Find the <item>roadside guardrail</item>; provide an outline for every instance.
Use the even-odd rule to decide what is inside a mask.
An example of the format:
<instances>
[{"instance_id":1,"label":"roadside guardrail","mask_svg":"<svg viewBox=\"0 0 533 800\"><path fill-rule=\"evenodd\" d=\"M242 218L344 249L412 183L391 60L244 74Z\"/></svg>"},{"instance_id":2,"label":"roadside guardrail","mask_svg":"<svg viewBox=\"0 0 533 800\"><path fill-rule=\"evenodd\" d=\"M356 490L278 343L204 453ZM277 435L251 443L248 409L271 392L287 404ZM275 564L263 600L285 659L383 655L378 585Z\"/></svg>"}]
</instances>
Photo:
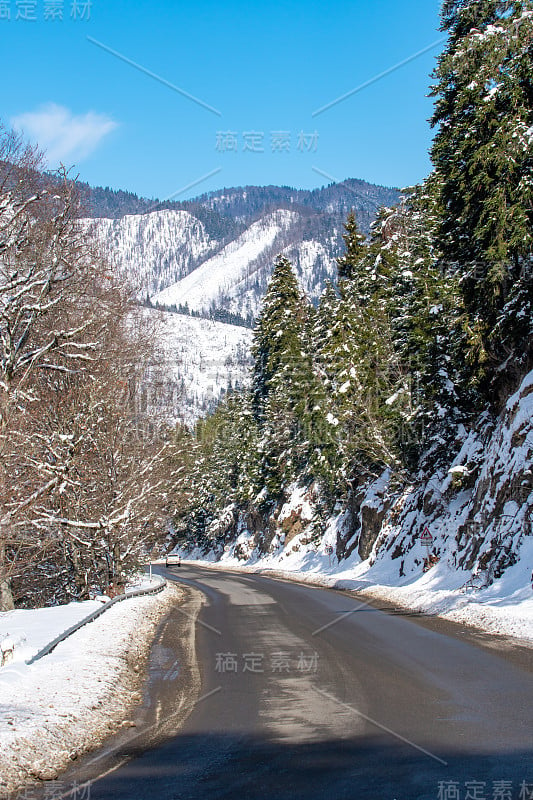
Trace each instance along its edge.
<instances>
[{"instance_id":1,"label":"roadside guardrail","mask_svg":"<svg viewBox=\"0 0 533 800\"><path fill-rule=\"evenodd\" d=\"M143 588L135 589L113 598L105 603L99 608L83 619L63 632L49 643L30 659L25 662L28 666L52 652L58 644L59 644L81 628L97 619L114 604L131 598L149 594L155 594L163 590L168 583L162 576L156 576L159 582L154 586L150 586Z\"/></svg>"}]
</instances>

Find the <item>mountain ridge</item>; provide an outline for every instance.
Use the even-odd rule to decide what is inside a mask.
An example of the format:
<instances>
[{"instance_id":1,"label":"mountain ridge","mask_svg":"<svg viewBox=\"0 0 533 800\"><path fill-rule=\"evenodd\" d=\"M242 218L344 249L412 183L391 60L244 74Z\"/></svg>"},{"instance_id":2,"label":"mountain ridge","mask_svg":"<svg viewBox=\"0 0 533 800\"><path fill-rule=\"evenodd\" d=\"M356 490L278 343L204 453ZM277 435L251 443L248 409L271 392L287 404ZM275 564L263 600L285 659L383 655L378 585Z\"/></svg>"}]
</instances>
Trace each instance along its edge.
<instances>
[{"instance_id":1,"label":"mountain ridge","mask_svg":"<svg viewBox=\"0 0 533 800\"><path fill-rule=\"evenodd\" d=\"M195 198L183 201L170 199L164 200L143 198L132 192L104 187L92 187L85 183L80 183L85 216L92 218L121 218L129 214L142 214L163 210L185 210L193 214L201 208L211 210L220 216L242 217L248 222L273 207L280 208L285 203L292 207L297 206L330 213L342 213L345 217L352 208L372 214L380 205L393 205L399 198L401 189L370 183L361 179L349 178L340 182L335 182L310 190L297 189L292 187L271 185L261 186L250 185L233 187L226 187L201 194ZM226 214L222 214L215 208L225 206Z\"/></svg>"}]
</instances>

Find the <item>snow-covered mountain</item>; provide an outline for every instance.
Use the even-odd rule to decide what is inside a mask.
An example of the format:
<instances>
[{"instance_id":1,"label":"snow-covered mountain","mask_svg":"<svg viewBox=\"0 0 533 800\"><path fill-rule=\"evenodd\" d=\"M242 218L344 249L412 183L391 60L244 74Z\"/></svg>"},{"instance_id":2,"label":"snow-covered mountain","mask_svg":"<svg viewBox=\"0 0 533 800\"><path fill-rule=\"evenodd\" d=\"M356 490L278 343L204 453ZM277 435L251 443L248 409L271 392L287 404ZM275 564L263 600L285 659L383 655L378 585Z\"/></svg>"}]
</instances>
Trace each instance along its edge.
<instances>
[{"instance_id":1,"label":"snow-covered mountain","mask_svg":"<svg viewBox=\"0 0 533 800\"><path fill-rule=\"evenodd\" d=\"M303 290L313 301L319 297L326 279L335 277L341 227L334 228L321 239L305 238L309 215L286 209L279 209L265 214L245 228L243 232L227 244L209 236L203 223L189 212L165 210L138 215L128 215L120 219L101 218L95 221L83 220L84 224L94 228L109 260L130 278L143 299L149 298L158 307L189 312L199 312L206 316L223 312L243 318L249 322L257 316L277 254L284 253L293 264Z\"/></svg>"},{"instance_id":2,"label":"snow-covered mountain","mask_svg":"<svg viewBox=\"0 0 533 800\"><path fill-rule=\"evenodd\" d=\"M336 258L343 252L342 227L349 209L354 208L362 230L366 230L379 205L396 201L398 192L359 181L349 181L311 192L279 187L251 187L221 190L181 204L171 203L165 207L129 194L102 189L92 190L93 217L80 220L83 226L94 230L110 263L133 283L141 300L178 313L164 313L161 337L168 374L154 381L150 391L158 390L158 398L145 399L146 410L155 404L169 419L190 424L214 408L228 390L246 381L251 333L249 327L258 314L277 254L284 253L293 265L303 291L312 300L317 300L327 280L336 277ZM223 323L237 320L239 327ZM193 313L210 319L193 318Z\"/></svg>"},{"instance_id":3,"label":"snow-covered mountain","mask_svg":"<svg viewBox=\"0 0 533 800\"><path fill-rule=\"evenodd\" d=\"M261 256L270 251L275 244L281 247L284 237L299 216L291 211L281 210L266 215L246 229L244 233L214 256L206 260L190 274L153 297L151 301L162 306L188 306L189 310L208 311L214 307L223 307L229 303L232 311L243 310L242 300L250 301L250 294L256 295L259 267Z\"/></svg>"},{"instance_id":4,"label":"snow-covered mountain","mask_svg":"<svg viewBox=\"0 0 533 800\"><path fill-rule=\"evenodd\" d=\"M276 255L283 252L293 263L303 291L313 300L318 298L327 279L336 277L336 259L343 251L343 223L349 210L353 207L362 230L366 230L380 204L394 203L399 195L396 191L358 181L347 181L320 190L310 191L291 190L286 187L249 187L223 190L205 195L193 201L155 210L157 204L106 190L94 190L95 219L82 221L86 225L93 225L110 261L131 277L142 299L150 298L154 304L187 312L193 311L221 319L241 318L249 324L257 314L268 283ZM145 209L144 213L121 214L131 206L134 210Z\"/></svg>"},{"instance_id":5,"label":"snow-covered mountain","mask_svg":"<svg viewBox=\"0 0 533 800\"><path fill-rule=\"evenodd\" d=\"M209 257L220 244L208 235L202 222L187 211L162 210L145 214L127 215L120 219L101 218L95 221L84 220L86 225L93 225L110 261L126 272L143 294L151 295L184 277L204 258Z\"/></svg>"},{"instance_id":6,"label":"snow-covered mountain","mask_svg":"<svg viewBox=\"0 0 533 800\"><path fill-rule=\"evenodd\" d=\"M262 297L266 289L275 257L279 253L285 253L293 263L303 291L313 300L319 296L326 278L333 278L335 273L335 260L328 248L323 243L313 240L301 242L302 215L288 210L279 210L265 215L215 255L207 259L195 270L171 286L152 297L152 302L163 307L187 308L192 311L208 312L221 308L249 319L255 317L259 310Z\"/></svg>"}]
</instances>

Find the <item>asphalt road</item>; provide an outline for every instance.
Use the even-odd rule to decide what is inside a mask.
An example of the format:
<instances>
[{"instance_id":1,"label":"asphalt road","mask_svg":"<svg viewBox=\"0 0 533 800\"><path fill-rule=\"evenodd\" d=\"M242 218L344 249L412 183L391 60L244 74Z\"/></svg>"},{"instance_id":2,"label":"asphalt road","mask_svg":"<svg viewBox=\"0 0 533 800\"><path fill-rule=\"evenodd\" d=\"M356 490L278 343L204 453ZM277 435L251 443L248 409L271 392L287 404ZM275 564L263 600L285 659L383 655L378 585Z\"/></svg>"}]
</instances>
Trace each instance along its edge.
<instances>
[{"instance_id":1,"label":"asphalt road","mask_svg":"<svg viewBox=\"0 0 533 800\"><path fill-rule=\"evenodd\" d=\"M135 729L115 739L100 753L77 766L67 778L71 780L90 780L90 800L205 800L211 798L267 799L448 800L526 800L533 797L533 730L530 705L533 694L533 660L531 652L492 637L475 636L468 629L370 605L349 594L279 581L263 576L184 566L160 571L187 586L187 603L168 618L154 645L145 701ZM195 633L195 647L183 643Z\"/></svg>"}]
</instances>

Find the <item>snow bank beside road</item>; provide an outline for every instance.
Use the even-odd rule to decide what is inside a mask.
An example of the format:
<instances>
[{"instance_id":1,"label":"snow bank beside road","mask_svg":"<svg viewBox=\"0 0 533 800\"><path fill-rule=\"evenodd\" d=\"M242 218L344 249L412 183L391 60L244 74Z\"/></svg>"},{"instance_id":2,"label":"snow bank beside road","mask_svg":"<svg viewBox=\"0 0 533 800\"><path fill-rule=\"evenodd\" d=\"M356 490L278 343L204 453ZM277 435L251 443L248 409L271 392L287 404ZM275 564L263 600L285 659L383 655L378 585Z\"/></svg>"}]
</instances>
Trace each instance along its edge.
<instances>
[{"instance_id":1,"label":"snow bank beside road","mask_svg":"<svg viewBox=\"0 0 533 800\"><path fill-rule=\"evenodd\" d=\"M23 663L31 658L46 645L69 628L103 606L101 601L85 601L83 602L74 602L61 606L32 610L16 610L0 614L0 643L8 638L12 640L15 646L13 657L9 663Z\"/></svg>"},{"instance_id":2,"label":"snow bank beside road","mask_svg":"<svg viewBox=\"0 0 533 800\"><path fill-rule=\"evenodd\" d=\"M54 652L30 666L17 659L0 669L0 789L12 791L25 785L31 778L52 779L75 757L99 744L123 723L134 704L141 700L139 692L143 679L143 669L156 628L164 615L180 596L179 590L171 584L158 594L129 599L113 606L103 615L58 645ZM57 623L49 623L44 644L49 640L53 626L60 633L67 614L87 616L95 603L80 603L84 610L65 607L35 611L14 612L21 629L36 630L38 625L24 620L21 615L42 615L44 611L57 612ZM34 651L38 637L34 636L29 647Z\"/></svg>"},{"instance_id":3,"label":"snow bank beside road","mask_svg":"<svg viewBox=\"0 0 533 800\"><path fill-rule=\"evenodd\" d=\"M530 583L531 566L533 555L533 540L528 540L522 545L520 560L487 588L466 588L465 584L471 576L468 572L452 570L446 563L439 564L416 580L410 579L403 586L393 585L394 576L376 578L376 585L370 585L372 570L368 570L367 579L363 585L363 591L372 597L381 598L407 608L415 609L431 614L437 614L447 619L469 625L492 634L511 636L533 644L533 593Z\"/></svg>"},{"instance_id":4,"label":"snow bank beside road","mask_svg":"<svg viewBox=\"0 0 533 800\"><path fill-rule=\"evenodd\" d=\"M69 603L65 605L28 610L14 610L0 614L0 647L4 653L7 649L9 663L28 662L56 639L97 612L102 612L104 604L110 604L110 598L103 595L93 600ZM129 584L126 589L126 596L140 590L150 590L162 585L160 581L150 580L146 574L139 574L133 583Z\"/></svg>"}]
</instances>

